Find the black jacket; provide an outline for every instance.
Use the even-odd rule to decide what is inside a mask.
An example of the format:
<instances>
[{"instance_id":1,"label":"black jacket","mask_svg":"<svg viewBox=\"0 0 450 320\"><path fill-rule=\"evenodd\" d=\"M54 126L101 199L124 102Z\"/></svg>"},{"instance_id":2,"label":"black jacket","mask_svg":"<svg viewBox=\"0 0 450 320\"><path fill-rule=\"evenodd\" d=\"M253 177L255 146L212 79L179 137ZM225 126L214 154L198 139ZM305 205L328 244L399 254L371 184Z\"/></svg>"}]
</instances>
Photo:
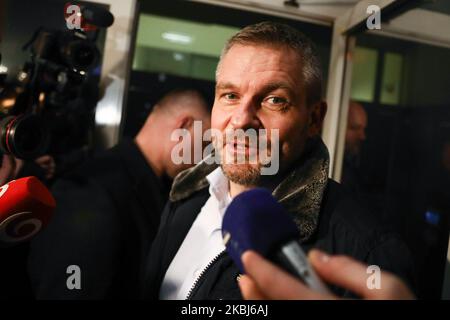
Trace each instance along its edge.
<instances>
[{"instance_id":1,"label":"black jacket","mask_svg":"<svg viewBox=\"0 0 450 320\"><path fill-rule=\"evenodd\" d=\"M412 261L407 247L398 236L387 228L380 225L375 216L353 200L341 185L332 180L328 180L321 206L318 226L315 232L307 241L302 243L304 250L308 251L313 247L321 249L331 254L344 254L371 265L378 265L381 269L390 271L398 275L414 289L414 279ZM208 189L204 188L188 198L178 201L168 203L163 214L159 231L154 241L147 262L147 271L143 289L143 299L158 299L160 288L165 274L172 260L177 252L201 208L209 197ZM238 270L227 253L222 253L212 265L204 273L191 293L190 299L242 299L237 282ZM337 295L348 297L353 297L350 293L338 288L330 287Z\"/></svg>"},{"instance_id":2,"label":"black jacket","mask_svg":"<svg viewBox=\"0 0 450 320\"><path fill-rule=\"evenodd\" d=\"M137 297L142 268L142 262L157 231L162 210L168 194L168 185L164 185L155 175L134 142L126 140L115 147L106 151L56 183L52 189L57 203L56 211L48 226L32 241L28 269L35 295L39 299L74 299L133 298ZM81 270L81 290L69 290L66 285L67 278L71 275L66 272L69 265L78 265Z\"/></svg>"}]
</instances>

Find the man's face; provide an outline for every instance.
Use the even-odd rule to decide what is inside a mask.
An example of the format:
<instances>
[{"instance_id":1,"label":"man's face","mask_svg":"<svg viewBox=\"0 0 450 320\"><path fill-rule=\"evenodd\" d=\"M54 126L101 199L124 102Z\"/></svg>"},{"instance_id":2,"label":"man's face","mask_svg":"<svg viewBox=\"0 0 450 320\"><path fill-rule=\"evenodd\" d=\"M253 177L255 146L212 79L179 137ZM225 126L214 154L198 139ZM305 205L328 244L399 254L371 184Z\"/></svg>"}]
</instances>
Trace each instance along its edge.
<instances>
[{"instance_id":1,"label":"man's face","mask_svg":"<svg viewBox=\"0 0 450 320\"><path fill-rule=\"evenodd\" d=\"M173 179L178 173L191 167L199 161L196 157L202 158L204 148L208 145L208 141L202 141L199 149L196 149L195 144L195 139L199 137L201 138L210 127L210 114L202 109L201 110L191 111L186 114L182 114L177 117L173 117L169 120L164 121L164 126L167 131L166 137L168 141L164 143L165 150L164 152L166 157L164 161L166 165L167 175ZM177 145L186 143L189 154L188 161L178 164L174 163L172 152ZM172 139L172 133L182 128L187 130L183 138L178 140ZM182 158L184 155L184 149L179 154ZM188 119L186 123L180 119ZM161 142L164 136L161 133ZM183 139L187 139L184 143Z\"/></svg>"},{"instance_id":2,"label":"man's face","mask_svg":"<svg viewBox=\"0 0 450 320\"><path fill-rule=\"evenodd\" d=\"M323 117L319 117L321 121L314 121L314 108L307 108L306 101L305 88L302 77L302 62L292 49L284 48L272 48L265 46L254 46L234 45L223 58L219 67L216 82L216 90L211 122L212 128L220 130L224 135L226 130L246 129L267 129L268 150L272 144L270 130L278 129L279 136L280 168L281 172L296 160L302 152L306 141L308 137L318 133ZM241 185L259 185L261 162L240 164L226 163L222 160L222 167L226 176L232 181ZM223 158L227 153L233 155L243 152L247 155L255 151L246 144L232 143L224 145Z\"/></svg>"},{"instance_id":3,"label":"man's face","mask_svg":"<svg viewBox=\"0 0 450 320\"><path fill-rule=\"evenodd\" d=\"M352 102L349 107L348 121L346 135L346 142L345 149L346 147L346 152L353 156L360 155L361 146L363 142L366 138L365 132L367 125L367 115L363 107L359 103Z\"/></svg>"}]
</instances>

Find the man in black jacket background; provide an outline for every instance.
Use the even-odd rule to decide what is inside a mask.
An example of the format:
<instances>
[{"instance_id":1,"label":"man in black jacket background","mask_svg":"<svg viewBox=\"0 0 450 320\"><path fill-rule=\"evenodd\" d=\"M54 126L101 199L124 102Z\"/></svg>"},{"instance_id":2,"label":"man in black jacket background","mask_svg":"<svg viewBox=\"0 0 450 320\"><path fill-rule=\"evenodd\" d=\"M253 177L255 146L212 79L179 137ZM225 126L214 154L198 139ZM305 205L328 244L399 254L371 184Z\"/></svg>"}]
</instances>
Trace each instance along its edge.
<instances>
[{"instance_id":1,"label":"man in black jacket background","mask_svg":"<svg viewBox=\"0 0 450 320\"><path fill-rule=\"evenodd\" d=\"M138 293L138 283L142 267L142 262L157 231L161 212L166 201L171 179L182 170L190 166L186 164L177 165L170 161L172 147L179 142L170 140L174 129L185 129L192 133L194 121L202 121L204 129L208 129L210 115L207 103L198 91L181 89L169 92L155 106L134 141L126 139L113 148L104 152L55 183L52 190L57 203L57 208L49 225L32 241L29 262L29 273L36 299L92 299L115 298L136 298ZM79 275L79 284L74 277Z\"/></svg>"},{"instance_id":2,"label":"man in black jacket background","mask_svg":"<svg viewBox=\"0 0 450 320\"><path fill-rule=\"evenodd\" d=\"M150 299L242 299L238 285L239 271L225 251L221 236L221 219L232 198L241 192L257 186L268 188L292 216L299 229L299 238L306 252L316 247L330 254L343 254L392 272L413 286L412 264L408 249L397 235L379 223L377 217L369 212L337 183L328 178L329 157L327 148L319 137L327 106L321 97L322 80L319 59L311 41L298 31L286 25L269 22L264 22L243 28L226 43L216 73L216 90L211 122L212 127L225 135L227 130L265 129L278 131L279 154L279 171L274 175L262 175L264 166L261 161L255 164L248 161L249 155L256 152L247 141L215 142L215 148L222 155L220 166L206 160L180 174L175 178L170 194L170 199L162 215L160 228L149 253L142 297ZM353 296L350 292L340 288L331 288L339 296ZM246 163L229 162L240 155L245 155ZM276 143L269 138L268 145Z\"/></svg>"}]
</instances>

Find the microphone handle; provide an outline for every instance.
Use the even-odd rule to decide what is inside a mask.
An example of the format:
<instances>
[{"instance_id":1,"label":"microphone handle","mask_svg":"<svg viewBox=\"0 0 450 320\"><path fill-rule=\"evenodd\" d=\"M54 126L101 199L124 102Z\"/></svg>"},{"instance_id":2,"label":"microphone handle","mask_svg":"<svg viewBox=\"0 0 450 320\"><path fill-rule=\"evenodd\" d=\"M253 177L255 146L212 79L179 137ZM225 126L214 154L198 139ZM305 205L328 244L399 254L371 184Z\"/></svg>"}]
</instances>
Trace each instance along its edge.
<instances>
[{"instance_id":1,"label":"microphone handle","mask_svg":"<svg viewBox=\"0 0 450 320\"><path fill-rule=\"evenodd\" d=\"M297 240L291 240L282 246L276 253L273 260L275 263L300 280L310 288L313 290L323 294L332 294L324 282L318 276L310 264L306 255Z\"/></svg>"}]
</instances>

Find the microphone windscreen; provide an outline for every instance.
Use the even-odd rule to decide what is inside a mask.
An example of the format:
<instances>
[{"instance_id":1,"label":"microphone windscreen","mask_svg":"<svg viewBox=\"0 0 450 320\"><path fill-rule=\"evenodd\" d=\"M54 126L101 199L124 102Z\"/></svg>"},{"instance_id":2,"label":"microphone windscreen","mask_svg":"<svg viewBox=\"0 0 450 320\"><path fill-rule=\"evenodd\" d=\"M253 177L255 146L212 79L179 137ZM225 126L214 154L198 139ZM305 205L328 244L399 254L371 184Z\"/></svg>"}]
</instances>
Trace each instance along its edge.
<instances>
[{"instance_id":1,"label":"microphone windscreen","mask_svg":"<svg viewBox=\"0 0 450 320\"><path fill-rule=\"evenodd\" d=\"M268 256L277 248L287 241L299 238L299 231L296 225L290 216L284 208L272 195L268 189L258 188L243 192L236 196L229 205L224 215L222 226L222 233L227 252L242 272L245 272L244 268L241 261L241 255L247 250L253 250L264 256Z\"/></svg>"},{"instance_id":2,"label":"microphone windscreen","mask_svg":"<svg viewBox=\"0 0 450 320\"><path fill-rule=\"evenodd\" d=\"M35 177L26 177L20 179L14 180L0 187L0 245L10 245L27 240L33 236L43 227L48 223L56 206L55 200L49 190Z\"/></svg>"},{"instance_id":3,"label":"microphone windscreen","mask_svg":"<svg viewBox=\"0 0 450 320\"><path fill-rule=\"evenodd\" d=\"M96 5L86 5L88 6L83 6L82 10L81 10L83 18L90 24L94 25L98 27L106 28L112 25L114 21L114 17L108 10Z\"/></svg>"}]
</instances>

